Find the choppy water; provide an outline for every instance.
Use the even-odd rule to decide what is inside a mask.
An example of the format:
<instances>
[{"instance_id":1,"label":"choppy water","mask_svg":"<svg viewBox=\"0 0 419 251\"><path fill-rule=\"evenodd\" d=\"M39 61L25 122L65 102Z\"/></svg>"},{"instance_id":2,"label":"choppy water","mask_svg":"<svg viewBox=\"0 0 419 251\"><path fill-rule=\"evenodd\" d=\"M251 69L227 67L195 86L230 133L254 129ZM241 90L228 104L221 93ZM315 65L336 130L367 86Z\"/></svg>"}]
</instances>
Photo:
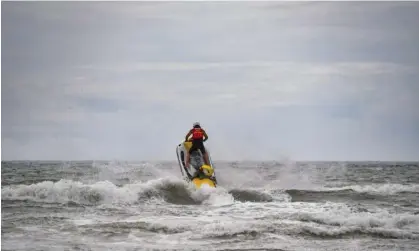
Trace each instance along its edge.
<instances>
[{"instance_id":1,"label":"choppy water","mask_svg":"<svg viewBox=\"0 0 419 251\"><path fill-rule=\"evenodd\" d=\"M2 237L1 244L2 250L265 250L269 249L282 250L419 250L419 163L298 163L215 163L220 188L196 191L181 179L178 163L76 162L2 162Z\"/></svg>"}]
</instances>

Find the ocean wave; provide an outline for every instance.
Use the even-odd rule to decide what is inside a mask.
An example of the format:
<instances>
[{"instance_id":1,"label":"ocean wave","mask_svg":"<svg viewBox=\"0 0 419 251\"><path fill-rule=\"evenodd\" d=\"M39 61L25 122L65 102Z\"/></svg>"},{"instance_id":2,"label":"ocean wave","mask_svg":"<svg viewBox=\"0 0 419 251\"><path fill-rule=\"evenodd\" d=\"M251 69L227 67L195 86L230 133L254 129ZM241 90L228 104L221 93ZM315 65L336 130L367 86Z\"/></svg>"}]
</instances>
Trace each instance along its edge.
<instances>
[{"instance_id":1,"label":"ocean wave","mask_svg":"<svg viewBox=\"0 0 419 251\"><path fill-rule=\"evenodd\" d=\"M56 182L50 181L46 181L29 185L19 185L3 187L2 192L2 200L30 200L51 203L66 203L71 202L79 204L91 205L100 204L133 204L137 203L142 199L155 196L166 196L165 192L169 193L169 198L182 198L182 196L177 196L177 192L183 193L187 194L189 190L186 183L179 180L162 179L152 180L148 182L128 184L122 186L118 186L109 181L101 181L91 184L85 184L79 181L75 181L62 179Z\"/></svg>"},{"instance_id":2,"label":"ocean wave","mask_svg":"<svg viewBox=\"0 0 419 251\"><path fill-rule=\"evenodd\" d=\"M298 213L291 216L290 218L305 222L312 222L320 225L324 225L340 227L359 227L363 229L372 228L380 228L378 227L387 228L401 228L409 226L417 226L419 223L419 216L406 213L402 214L391 214L386 211L379 212L379 213L362 212L358 212L354 213L349 209L340 211L317 213Z\"/></svg>"},{"instance_id":3,"label":"ocean wave","mask_svg":"<svg viewBox=\"0 0 419 251\"><path fill-rule=\"evenodd\" d=\"M212 240L215 239L232 239L241 238L252 239L263 238L264 235L274 234L284 236L304 236L315 239L319 238L324 239L338 239L346 237L365 236L395 239L406 239L419 240L419 234L411 229L405 229L401 227L408 222L398 225L402 220L395 224L384 224L378 223L366 224L362 222L347 224L318 224L316 220L304 221L278 220L274 221L231 220L207 220L200 218L188 222L172 219L159 219L148 219L136 221L87 224L78 226L79 230L87 234L106 235L110 233L117 234L127 234L131 232L140 230L144 231L169 235L195 233L194 239ZM415 225L418 219L409 220L408 224Z\"/></svg>"},{"instance_id":4,"label":"ocean wave","mask_svg":"<svg viewBox=\"0 0 419 251\"><path fill-rule=\"evenodd\" d=\"M68 180L62 179L56 182L50 181L45 181L28 185L14 185L3 187L2 192L2 200L29 200L37 202L56 203L64 203L88 205L109 204L135 204L153 198L160 198L169 203L186 205L190 204L213 203L217 203L224 195L226 203L231 203L235 201L269 202L273 200L273 197L267 193L249 189L236 189L226 190L221 187L209 191L203 190L195 190L192 185L180 179L168 178L161 178L152 180L119 186L109 181L101 181L91 184L86 184L79 181Z\"/></svg>"},{"instance_id":5,"label":"ocean wave","mask_svg":"<svg viewBox=\"0 0 419 251\"><path fill-rule=\"evenodd\" d=\"M83 184L82 182L62 179L56 182L50 181L45 181L29 185L21 185L4 187L2 190L2 200L31 200L40 202L55 203L64 203L73 202L79 204L85 204L89 205L96 204L103 202L135 202L137 198L135 191L136 190L135 186L131 187L118 187L107 181L102 181L92 184Z\"/></svg>"},{"instance_id":6,"label":"ocean wave","mask_svg":"<svg viewBox=\"0 0 419 251\"><path fill-rule=\"evenodd\" d=\"M229 192L233 196L235 200L243 202L249 201L252 202L271 202L274 200L273 196L267 193L255 190L247 189L233 189L229 190Z\"/></svg>"},{"instance_id":7,"label":"ocean wave","mask_svg":"<svg viewBox=\"0 0 419 251\"><path fill-rule=\"evenodd\" d=\"M337 226L318 224L314 222L295 221L285 220L281 220L279 221L266 221L260 222L250 221L246 222L234 221L206 224L200 224L200 230L204 233L202 238L233 238L241 236L256 238L266 234L275 234L297 236L305 235L314 238L329 238L334 239L343 237L347 237L359 235L372 236L384 238L403 239L410 239L419 240L419 234L413 230L409 229L402 229L401 225L407 224L407 221L400 225L391 226L386 224L380 227L376 226L373 224L365 224L361 222L360 224L345 224ZM415 219L409 221L408 224L415 225L418 221Z\"/></svg>"},{"instance_id":8,"label":"ocean wave","mask_svg":"<svg viewBox=\"0 0 419 251\"><path fill-rule=\"evenodd\" d=\"M138 221L124 222L116 221L118 222L101 223L95 224L87 224L78 226L80 231L88 233L89 232L94 232L101 233L99 232L116 233L128 233L132 230L141 230L156 233L171 234L175 234L184 232L189 229L180 225L176 227L172 227L166 226L162 224L156 223L151 223L142 221Z\"/></svg>"},{"instance_id":9,"label":"ocean wave","mask_svg":"<svg viewBox=\"0 0 419 251\"><path fill-rule=\"evenodd\" d=\"M325 187L309 189L285 189L285 192L289 194L292 198L292 201L307 201L330 200L342 199L363 200L377 199L378 198L385 199L389 196L395 196L401 194L410 193L414 194L419 193L419 185L415 184L408 185L394 184L374 184L372 185L357 185L341 187Z\"/></svg>"},{"instance_id":10,"label":"ocean wave","mask_svg":"<svg viewBox=\"0 0 419 251\"><path fill-rule=\"evenodd\" d=\"M332 188L326 188L325 190L329 191L352 190L359 193L367 193L377 195L394 195L400 193L406 192L415 193L419 193L419 184L411 184L407 185L399 184L394 184L388 183L386 184L382 184L360 185L355 185L342 187Z\"/></svg>"}]
</instances>

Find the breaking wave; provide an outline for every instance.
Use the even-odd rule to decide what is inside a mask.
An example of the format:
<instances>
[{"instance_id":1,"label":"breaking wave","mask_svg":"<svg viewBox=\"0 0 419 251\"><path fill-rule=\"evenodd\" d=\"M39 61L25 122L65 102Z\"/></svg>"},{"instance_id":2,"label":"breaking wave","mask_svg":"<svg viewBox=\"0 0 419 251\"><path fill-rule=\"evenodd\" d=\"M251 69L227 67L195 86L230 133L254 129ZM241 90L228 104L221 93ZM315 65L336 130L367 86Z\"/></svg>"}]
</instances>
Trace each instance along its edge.
<instances>
[{"instance_id":1,"label":"breaking wave","mask_svg":"<svg viewBox=\"0 0 419 251\"><path fill-rule=\"evenodd\" d=\"M339 191L350 190L359 193L366 193L374 195L392 195L404 192L419 193L419 185L417 184L404 185L400 184L393 184L387 183L389 184L381 184L363 185L365 186L357 185L349 186L333 188L326 188L323 190L328 191Z\"/></svg>"},{"instance_id":2,"label":"breaking wave","mask_svg":"<svg viewBox=\"0 0 419 251\"><path fill-rule=\"evenodd\" d=\"M370 199L376 196L385 198L385 196L396 195L400 193L419 193L419 185L382 184L361 186L358 185L345 187L325 188L305 190L301 189L284 189L260 190L248 188L232 188L228 190L221 187L202 191L197 191L188 183L180 179L174 178L161 178L144 182L140 182L122 185L116 185L109 181L101 181L91 184L87 184L77 181L62 179L58 181L45 181L29 185L22 184L6 186L2 188L2 200L27 200L52 203L73 203L86 205L107 204L135 204L148 199L155 198L160 198L169 203L178 204L200 204L207 200L211 197L223 195L229 197L229 201L250 202L270 202L279 200L284 201L287 195L291 201L311 201L324 200L336 198L349 197L352 199Z\"/></svg>"},{"instance_id":3,"label":"breaking wave","mask_svg":"<svg viewBox=\"0 0 419 251\"><path fill-rule=\"evenodd\" d=\"M148 199L156 198L160 198L169 203L176 204L199 204L221 196L228 197L229 202L236 201L252 201L257 202L268 201L272 201L272 197L268 194L256 191L248 190L234 190L229 191L222 188L195 190L189 183L178 179L161 178L148 181L122 185L118 186L109 181L101 181L91 184L85 184L79 181L75 181L63 179L56 182L50 181L45 181L29 185L17 185L7 186L2 189L2 200L28 200L36 202L57 203L74 203L84 205L113 204L135 204Z\"/></svg>"},{"instance_id":4,"label":"breaking wave","mask_svg":"<svg viewBox=\"0 0 419 251\"><path fill-rule=\"evenodd\" d=\"M419 222L419 216L404 214L397 214L393 215L383 212L375 214L361 213L353 213L345 217L338 215L339 209L335 208L336 212L332 213L325 211L321 213L300 213L296 210L292 213L279 216L271 211L270 217L262 218L237 219L235 220L229 219L218 221L210 221L206 220L206 215L202 215L189 222L176 223L175 218L160 218L99 223L90 223L79 226L82 231L91 232L96 232L99 234L107 234L110 232L120 233L122 232L127 233L139 229L150 232L169 234L179 234L192 232L197 233L196 239L219 239L244 237L249 238L254 238L269 234L278 234L292 236L306 236L310 238L332 239L345 237L362 236L367 236L394 239L408 239L419 240L419 234L417 226ZM242 213L247 210L253 210L243 206Z\"/></svg>"}]
</instances>

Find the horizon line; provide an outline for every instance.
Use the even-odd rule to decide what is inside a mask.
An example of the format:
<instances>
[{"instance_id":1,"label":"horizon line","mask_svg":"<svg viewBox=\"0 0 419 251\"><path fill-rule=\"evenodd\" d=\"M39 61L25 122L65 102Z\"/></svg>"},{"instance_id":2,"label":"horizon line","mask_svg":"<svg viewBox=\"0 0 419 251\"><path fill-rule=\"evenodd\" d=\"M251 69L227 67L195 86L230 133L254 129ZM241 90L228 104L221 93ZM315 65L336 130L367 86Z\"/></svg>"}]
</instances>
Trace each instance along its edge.
<instances>
[{"instance_id":1,"label":"horizon line","mask_svg":"<svg viewBox=\"0 0 419 251\"><path fill-rule=\"evenodd\" d=\"M232 160L227 159L223 160L211 160L215 163L216 162L419 162L419 160L378 160L380 159L374 160L373 159L367 160L309 160L299 160L285 159L281 160L269 159L254 159ZM3 162L30 161L34 161L33 162L37 161L39 162L43 161L48 162L72 162L95 161L103 161L110 162L114 161L116 162L120 161L125 162L179 162L175 159L170 160L164 159L158 160L148 159L150 160L118 159L9 159L7 160L5 159L0 160Z\"/></svg>"}]
</instances>

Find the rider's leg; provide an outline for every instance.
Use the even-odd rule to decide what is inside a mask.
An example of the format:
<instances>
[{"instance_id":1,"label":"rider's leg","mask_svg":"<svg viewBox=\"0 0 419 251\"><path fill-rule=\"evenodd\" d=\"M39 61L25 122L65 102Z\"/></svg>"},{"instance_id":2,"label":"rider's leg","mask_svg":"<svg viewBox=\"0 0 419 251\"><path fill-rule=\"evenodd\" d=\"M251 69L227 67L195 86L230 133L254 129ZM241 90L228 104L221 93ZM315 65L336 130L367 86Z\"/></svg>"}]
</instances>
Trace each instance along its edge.
<instances>
[{"instance_id":1,"label":"rider's leg","mask_svg":"<svg viewBox=\"0 0 419 251\"><path fill-rule=\"evenodd\" d=\"M187 152L186 150L186 155L185 164L188 169L190 168L190 163L191 155L193 152L198 150L199 147L200 146L195 143L197 142L192 142L192 144L189 150Z\"/></svg>"},{"instance_id":2,"label":"rider's leg","mask_svg":"<svg viewBox=\"0 0 419 251\"><path fill-rule=\"evenodd\" d=\"M185 165L187 169L188 168L189 169L190 168L189 163L190 165L190 157L192 150L193 152L196 147L193 143L192 145L188 151L186 151Z\"/></svg>"},{"instance_id":3,"label":"rider's leg","mask_svg":"<svg viewBox=\"0 0 419 251\"><path fill-rule=\"evenodd\" d=\"M201 153L203 153L204 161L206 165L210 165L208 154L203 144L200 146Z\"/></svg>"},{"instance_id":4,"label":"rider's leg","mask_svg":"<svg viewBox=\"0 0 419 251\"><path fill-rule=\"evenodd\" d=\"M207 165L210 165L208 154L206 151L204 155L204 160Z\"/></svg>"}]
</instances>

